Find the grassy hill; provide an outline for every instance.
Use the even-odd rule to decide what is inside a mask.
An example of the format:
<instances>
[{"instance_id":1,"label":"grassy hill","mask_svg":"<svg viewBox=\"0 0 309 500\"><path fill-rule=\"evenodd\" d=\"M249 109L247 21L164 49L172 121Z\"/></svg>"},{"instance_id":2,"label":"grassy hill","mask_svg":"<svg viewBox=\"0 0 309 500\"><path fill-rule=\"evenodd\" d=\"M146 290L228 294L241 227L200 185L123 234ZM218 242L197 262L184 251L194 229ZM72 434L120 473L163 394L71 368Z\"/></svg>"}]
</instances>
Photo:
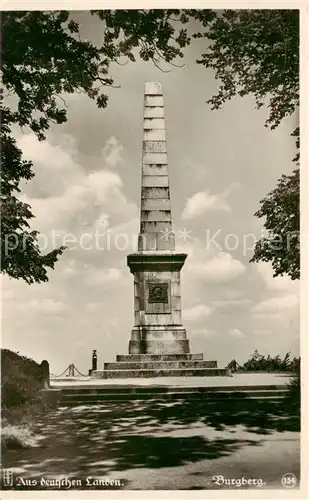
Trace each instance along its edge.
<instances>
[{"instance_id":1,"label":"grassy hill","mask_svg":"<svg viewBox=\"0 0 309 500\"><path fill-rule=\"evenodd\" d=\"M1 349L1 406L2 428L2 446L6 448L26 445L28 439L31 434L32 425L35 420L37 414L41 414L45 409L46 406L40 392L46 385L46 376L48 368L48 364L45 360L40 364L29 358L7 349Z\"/></svg>"}]
</instances>

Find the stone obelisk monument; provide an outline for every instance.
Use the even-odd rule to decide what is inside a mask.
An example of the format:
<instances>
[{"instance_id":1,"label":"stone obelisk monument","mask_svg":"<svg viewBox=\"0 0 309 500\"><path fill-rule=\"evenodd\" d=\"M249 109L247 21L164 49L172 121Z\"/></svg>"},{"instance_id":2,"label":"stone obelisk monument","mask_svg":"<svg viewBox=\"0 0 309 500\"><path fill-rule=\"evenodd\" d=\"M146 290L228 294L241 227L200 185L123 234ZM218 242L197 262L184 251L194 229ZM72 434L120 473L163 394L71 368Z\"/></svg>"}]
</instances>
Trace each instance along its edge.
<instances>
[{"instance_id":1,"label":"stone obelisk monument","mask_svg":"<svg viewBox=\"0 0 309 500\"><path fill-rule=\"evenodd\" d=\"M104 370L93 371L92 376L96 378L112 378L165 376L222 375L227 373L224 369L217 369L217 361L203 361L203 354L191 354L186 332L181 320L181 293L180 272L188 255L175 251L175 237L172 226L172 220L165 123L162 87L160 83L150 82L145 84L142 163L141 200L141 213L137 252L127 256L127 262L134 279L134 311L135 321L131 334L128 355L117 355L117 363L104 363Z\"/></svg>"},{"instance_id":2,"label":"stone obelisk monument","mask_svg":"<svg viewBox=\"0 0 309 500\"><path fill-rule=\"evenodd\" d=\"M127 257L128 265L134 276L134 291L135 323L129 344L129 354L174 354L189 353L189 342L181 320L181 304L180 271L188 255L175 252L175 237L172 231L172 222L165 125L162 88L160 83L146 83L144 99L144 130L142 160L141 205L140 233L138 240L138 252Z\"/></svg>"}]
</instances>

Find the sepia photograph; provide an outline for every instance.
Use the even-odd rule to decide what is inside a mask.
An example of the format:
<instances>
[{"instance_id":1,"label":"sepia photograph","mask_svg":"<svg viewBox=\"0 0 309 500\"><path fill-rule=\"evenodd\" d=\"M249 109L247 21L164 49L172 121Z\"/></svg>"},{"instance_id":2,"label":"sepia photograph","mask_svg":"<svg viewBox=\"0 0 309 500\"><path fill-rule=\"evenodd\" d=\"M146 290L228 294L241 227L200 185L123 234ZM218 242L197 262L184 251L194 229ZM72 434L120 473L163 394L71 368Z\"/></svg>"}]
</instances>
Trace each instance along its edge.
<instances>
[{"instance_id":1,"label":"sepia photograph","mask_svg":"<svg viewBox=\"0 0 309 500\"><path fill-rule=\"evenodd\" d=\"M301 363L300 266L300 36L301 8L204 8L107 8L102 1L99 10L9 10L9 1L1 13L1 270L2 304L1 382L1 490L12 498L20 492L101 492L140 490L183 490L229 491L300 493L304 483L301 474Z\"/></svg>"}]
</instances>

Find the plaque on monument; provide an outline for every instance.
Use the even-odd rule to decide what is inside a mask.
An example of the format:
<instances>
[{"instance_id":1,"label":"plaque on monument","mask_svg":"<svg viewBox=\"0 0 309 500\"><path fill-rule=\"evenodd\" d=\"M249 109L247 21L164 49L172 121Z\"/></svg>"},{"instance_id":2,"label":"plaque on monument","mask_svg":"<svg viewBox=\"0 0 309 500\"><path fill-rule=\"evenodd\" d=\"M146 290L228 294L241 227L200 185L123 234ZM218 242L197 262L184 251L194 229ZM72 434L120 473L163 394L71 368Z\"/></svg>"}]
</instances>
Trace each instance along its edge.
<instances>
[{"instance_id":1,"label":"plaque on monument","mask_svg":"<svg viewBox=\"0 0 309 500\"><path fill-rule=\"evenodd\" d=\"M168 283L164 283L160 282L162 283L149 283L149 291L148 302L151 303L168 303Z\"/></svg>"}]
</instances>

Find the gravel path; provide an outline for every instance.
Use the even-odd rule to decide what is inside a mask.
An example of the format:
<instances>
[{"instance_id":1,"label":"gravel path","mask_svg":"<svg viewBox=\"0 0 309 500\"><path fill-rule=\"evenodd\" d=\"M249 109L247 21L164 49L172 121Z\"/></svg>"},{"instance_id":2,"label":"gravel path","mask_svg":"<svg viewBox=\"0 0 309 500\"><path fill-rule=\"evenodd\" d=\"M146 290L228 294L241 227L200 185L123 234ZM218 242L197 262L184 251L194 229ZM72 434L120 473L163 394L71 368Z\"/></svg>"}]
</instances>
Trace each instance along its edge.
<instances>
[{"instance_id":1,"label":"gravel path","mask_svg":"<svg viewBox=\"0 0 309 500\"><path fill-rule=\"evenodd\" d=\"M207 401L192 401L162 402L155 401L119 403L108 403L96 406L65 407L50 411L48 415L36 422L34 430L35 441L30 448L8 451L3 455L2 465L14 471L16 489L52 489L54 480L62 478L66 481L75 479L76 484L67 482L62 488L92 489L111 487L130 489L200 489L241 488L230 483L231 479L259 480L261 485L242 486L256 488L282 488L281 477L286 473L292 473L299 479L299 434L297 421L278 413L273 414L271 404L266 402L259 406L254 414L232 404L228 412L221 411L219 406L215 414L207 411ZM224 476L224 484L215 484L214 475ZM98 486L96 477L106 481Z\"/></svg>"}]
</instances>

